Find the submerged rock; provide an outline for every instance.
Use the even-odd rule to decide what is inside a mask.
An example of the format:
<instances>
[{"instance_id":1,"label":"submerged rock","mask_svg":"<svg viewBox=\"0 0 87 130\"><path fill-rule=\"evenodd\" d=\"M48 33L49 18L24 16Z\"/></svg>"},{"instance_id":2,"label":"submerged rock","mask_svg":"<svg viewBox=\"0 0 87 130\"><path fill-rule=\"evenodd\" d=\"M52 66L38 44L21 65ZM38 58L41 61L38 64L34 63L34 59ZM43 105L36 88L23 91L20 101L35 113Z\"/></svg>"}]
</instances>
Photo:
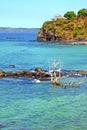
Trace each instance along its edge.
<instances>
[{"instance_id":1,"label":"submerged rock","mask_svg":"<svg viewBox=\"0 0 87 130\"><path fill-rule=\"evenodd\" d=\"M15 68L15 65L9 65L8 68Z\"/></svg>"},{"instance_id":2,"label":"submerged rock","mask_svg":"<svg viewBox=\"0 0 87 130\"><path fill-rule=\"evenodd\" d=\"M0 129L4 127L3 124L0 124Z\"/></svg>"}]
</instances>

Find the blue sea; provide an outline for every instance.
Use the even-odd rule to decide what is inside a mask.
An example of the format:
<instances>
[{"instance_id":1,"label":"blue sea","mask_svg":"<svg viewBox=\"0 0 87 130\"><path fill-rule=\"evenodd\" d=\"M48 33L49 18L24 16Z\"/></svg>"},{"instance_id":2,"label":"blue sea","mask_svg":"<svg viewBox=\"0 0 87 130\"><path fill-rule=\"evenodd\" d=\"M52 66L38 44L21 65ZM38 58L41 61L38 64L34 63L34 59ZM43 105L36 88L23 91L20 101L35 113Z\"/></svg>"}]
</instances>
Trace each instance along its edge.
<instances>
[{"instance_id":1,"label":"blue sea","mask_svg":"<svg viewBox=\"0 0 87 130\"><path fill-rule=\"evenodd\" d=\"M74 77L79 80L83 80L84 81L80 87L67 88L63 88L56 86L52 86L49 81L42 81L38 83L33 82L33 79L20 78L16 79L10 78L6 78L0 79L0 130L87 130L87 77L78 76ZM50 63L55 59L56 61L61 60L62 62L62 69L65 70L71 70L69 71L78 70L87 70L87 46L85 45L68 45L57 43L50 43L36 42L37 33L32 32L34 33L0 33L0 69L6 71L10 71L29 70L33 70L37 67L48 70L49 66ZM15 65L15 68L11 68L7 67L10 65ZM69 76L68 79L65 80L69 80Z\"/></svg>"}]
</instances>

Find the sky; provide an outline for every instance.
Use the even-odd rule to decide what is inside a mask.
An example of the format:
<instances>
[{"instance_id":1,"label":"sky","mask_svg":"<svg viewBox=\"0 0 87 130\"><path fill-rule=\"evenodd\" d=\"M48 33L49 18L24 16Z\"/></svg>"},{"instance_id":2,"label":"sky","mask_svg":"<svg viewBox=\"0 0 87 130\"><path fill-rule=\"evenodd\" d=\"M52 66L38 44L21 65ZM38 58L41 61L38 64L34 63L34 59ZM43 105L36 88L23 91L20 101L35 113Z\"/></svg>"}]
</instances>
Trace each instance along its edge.
<instances>
[{"instance_id":1,"label":"sky","mask_svg":"<svg viewBox=\"0 0 87 130\"><path fill-rule=\"evenodd\" d=\"M80 9L85 8L87 8L87 0L65 0L67 1L61 0L0 0L0 27L15 27L34 28L38 28L42 27L42 26L44 22L49 20L57 14L59 14L63 16L67 11L74 11L76 14Z\"/></svg>"}]
</instances>

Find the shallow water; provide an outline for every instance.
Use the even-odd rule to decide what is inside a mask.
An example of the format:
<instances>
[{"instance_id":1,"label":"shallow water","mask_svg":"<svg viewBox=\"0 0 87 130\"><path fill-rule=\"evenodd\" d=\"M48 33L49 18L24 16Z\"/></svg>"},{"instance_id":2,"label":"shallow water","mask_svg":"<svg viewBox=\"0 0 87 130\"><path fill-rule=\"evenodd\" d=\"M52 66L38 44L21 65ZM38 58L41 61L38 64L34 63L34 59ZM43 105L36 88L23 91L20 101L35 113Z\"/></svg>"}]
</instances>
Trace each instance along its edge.
<instances>
[{"instance_id":1,"label":"shallow water","mask_svg":"<svg viewBox=\"0 0 87 130\"><path fill-rule=\"evenodd\" d=\"M83 130L87 130L87 77L77 77L78 80L84 79L84 83L79 87L67 88L60 88L62 87L54 86L50 85L50 81L42 81L39 83L35 83L32 81L34 80L21 78L17 79L8 78L0 79L0 124L1 130ZM72 70L87 70L87 46L83 45L70 45L46 43L33 42L25 41L1 41L0 44L0 68L5 70L6 71L12 71L17 70L28 69L32 70L36 67L41 67L44 69L48 69L49 63L55 59L57 60L61 59L62 63L62 67L63 69ZM11 64L17 66L14 68L9 68L7 67ZM68 82L68 77L67 80Z\"/></svg>"},{"instance_id":2,"label":"shallow water","mask_svg":"<svg viewBox=\"0 0 87 130\"><path fill-rule=\"evenodd\" d=\"M87 70L87 46L85 45L69 45L51 44L46 43L30 42L15 42L11 41L6 42L6 41L4 42L0 42L0 68L2 68L6 70L10 64L14 64L16 66L16 70L23 69L34 69L36 67L42 67L44 69L48 69L49 63L53 61L55 58L58 61L60 58L62 62L62 67L63 69L74 70Z\"/></svg>"}]
</instances>

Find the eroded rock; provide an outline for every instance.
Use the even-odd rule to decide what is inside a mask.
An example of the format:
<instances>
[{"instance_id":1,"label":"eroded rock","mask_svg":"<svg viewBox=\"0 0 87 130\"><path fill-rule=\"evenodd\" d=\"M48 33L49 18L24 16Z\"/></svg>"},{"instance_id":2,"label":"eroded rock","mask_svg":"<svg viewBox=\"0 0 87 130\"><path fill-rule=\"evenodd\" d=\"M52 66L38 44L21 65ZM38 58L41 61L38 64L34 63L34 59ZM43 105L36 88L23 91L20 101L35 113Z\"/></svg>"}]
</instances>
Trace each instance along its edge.
<instances>
[{"instance_id":1,"label":"eroded rock","mask_svg":"<svg viewBox=\"0 0 87 130\"><path fill-rule=\"evenodd\" d=\"M33 71L26 70L16 71L9 72L5 72L2 70L0 70L0 78L7 77L16 78L20 77L29 78L33 78L43 80L50 79L51 77L51 73L50 73L46 70L42 70L44 69L37 67L39 68L37 68ZM60 76L68 76L66 75L72 76L76 75L87 76L87 71L72 71L74 72L70 71L72 72L65 70L67 71L63 70L65 71L62 70L60 74ZM56 72L57 78L59 76L59 72L57 70Z\"/></svg>"},{"instance_id":2,"label":"eroded rock","mask_svg":"<svg viewBox=\"0 0 87 130\"><path fill-rule=\"evenodd\" d=\"M0 78L3 78L5 76L5 72L2 70L0 70Z\"/></svg>"}]
</instances>

